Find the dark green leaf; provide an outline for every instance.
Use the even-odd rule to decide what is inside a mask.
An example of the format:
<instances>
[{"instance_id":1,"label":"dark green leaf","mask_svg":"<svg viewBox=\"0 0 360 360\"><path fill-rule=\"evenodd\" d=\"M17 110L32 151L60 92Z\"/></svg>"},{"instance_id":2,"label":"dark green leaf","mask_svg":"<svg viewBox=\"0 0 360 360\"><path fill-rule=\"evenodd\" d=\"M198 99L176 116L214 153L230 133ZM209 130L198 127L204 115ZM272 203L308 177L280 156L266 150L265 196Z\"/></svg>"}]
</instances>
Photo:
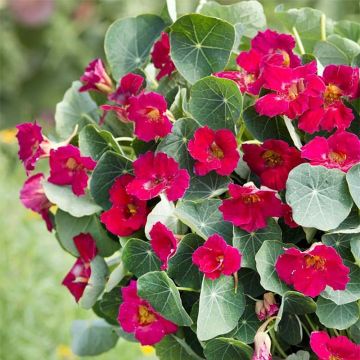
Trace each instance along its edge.
<instances>
[{"instance_id":1,"label":"dark green leaf","mask_svg":"<svg viewBox=\"0 0 360 360\"><path fill-rule=\"evenodd\" d=\"M350 249L350 241L352 238L356 239L360 242L360 234L343 234L339 233L337 234L324 234L321 239L322 242L326 245L334 247L339 254L340 254L342 258L350 260L354 260Z\"/></svg>"},{"instance_id":2,"label":"dark green leaf","mask_svg":"<svg viewBox=\"0 0 360 360\"><path fill-rule=\"evenodd\" d=\"M350 169L346 175L346 179L348 184L350 193L355 203L360 210L360 164L357 164Z\"/></svg>"},{"instance_id":3,"label":"dark green leaf","mask_svg":"<svg viewBox=\"0 0 360 360\"><path fill-rule=\"evenodd\" d=\"M107 319L111 321L111 324L118 325L117 316L118 318L119 309L121 302L122 304L121 287L117 286L109 292L104 293L99 305L100 309L107 317Z\"/></svg>"},{"instance_id":4,"label":"dark green leaf","mask_svg":"<svg viewBox=\"0 0 360 360\"><path fill-rule=\"evenodd\" d=\"M287 313L283 313L282 320L279 324L278 331L280 337L287 343L291 345L295 345L299 344L302 340L303 335L302 326L299 317L296 315Z\"/></svg>"},{"instance_id":5,"label":"dark green leaf","mask_svg":"<svg viewBox=\"0 0 360 360\"><path fill-rule=\"evenodd\" d=\"M260 278L259 274L255 271L251 269L247 268L241 268L238 273L239 280L243 285L245 294L247 294L255 298L261 295L265 292L265 289L261 286L260 282Z\"/></svg>"},{"instance_id":6,"label":"dark green leaf","mask_svg":"<svg viewBox=\"0 0 360 360\"><path fill-rule=\"evenodd\" d=\"M204 352L206 359L211 360L216 360L220 359L225 360L232 360L237 359L246 360L250 360L253 352L252 348L238 340L233 339L229 338L219 337L208 342L205 347Z\"/></svg>"}]
</instances>

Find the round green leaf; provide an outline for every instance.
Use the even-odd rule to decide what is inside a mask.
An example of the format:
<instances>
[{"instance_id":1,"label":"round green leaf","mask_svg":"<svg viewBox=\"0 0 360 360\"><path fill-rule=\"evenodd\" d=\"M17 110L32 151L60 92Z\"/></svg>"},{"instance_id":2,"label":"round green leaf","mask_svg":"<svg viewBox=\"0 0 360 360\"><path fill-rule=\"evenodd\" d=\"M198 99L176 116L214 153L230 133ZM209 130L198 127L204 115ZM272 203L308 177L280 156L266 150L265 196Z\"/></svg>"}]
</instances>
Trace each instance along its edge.
<instances>
[{"instance_id":1,"label":"round green leaf","mask_svg":"<svg viewBox=\"0 0 360 360\"><path fill-rule=\"evenodd\" d=\"M117 319L119 311L119 307L123 300L122 301L121 286L117 286L109 292L105 292L101 299L100 301L99 299L99 306L101 311L106 317L107 321L111 321L111 324L118 325L118 323Z\"/></svg>"},{"instance_id":2,"label":"round green leaf","mask_svg":"<svg viewBox=\"0 0 360 360\"><path fill-rule=\"evenodd\" d=\"M105 41L104 45L106 57L111 68L112 74L116 81L117 81L124 75L142 66L147 62L149 54L154 42L159 36L165 26L164 22L159 16L147 14L134 17L121 19L114 22L109 28L105 36Z\"/></svg>"},{"instance_id":3,"label":"round green leaf","mask_svg":"<svg viewBox=\"0 0 360 360\"><path fill-rule=\"evenodd\" d=\"M238 272L238 276L239 280L243 285L245 294L247 294L255 298L261 296L265 291L265 289L261 286L260 282L260 278L259 274L255 271L249 268L244 268L242 267Z\"/></svg>"},{"instance_id":4,"label":"round green leaf","mask_svg":"<svg viewBox=\"0 0 360 360\"><path fill-rule=\"evenodd\" d=\"M331 301L320 296L318 297L317 304L317 309L316 314L323 325L329 328L334 328L340 330L346 329L357 322L359 318L359 305L355 302L349 303L341 305L338 305Z\"/></svg>"},{"instance_id":5,"label":"round green leaf","mask_svg":"<svg viewBox=\"0 0 360 360\"><path fill-rule=\"evenodd\" d=\"M206 359L211 360L216 360L220 359L225 360L232 360L237 359L246 360L250 360L253 352L252 348L242 342L241 341L229 338L219 337L208 342L204 348L204 352Z\"/></svg>"},{"instance_id":6,"label":"round green leaf","mask_svg":"<svg viewBox=\"0 0 360 360\"><path fill-rule=\"evenodd\" d=\"M360 265L359 260L360 262L360 243L359 234L354 234L351 239L350 244L351 251L354 257L357 264Z\"/></svg>"},{"instance_id":7,"label":"round green leaf","mask_svg":"<svg viewBox=\"0 0 360 360\"><path fill-rule=\"evenodd\" d=\"M193 85L190 92L189 111L197 122L202 126L206 125L215 130L227 128L233 131L235 130L235 126L239 120L242 108L242 96L238 87L233 81L226 79L209 76L198 81Z\"/></svg>"},{"instance_id":8,"label":"round green leaf","mask_svg":"<svg viewBox=\"0 0 360 360\"><path fill-rule=\"evenodd\" d=\"M350 244L351 238L360 242L360 234L345 234L337 233L333 234L329 233L325 234L321 237L321 241L326 245L334 247L343 259L353 260L353 256L350 249Z\"/></svg>"},{"instance_id":9,"label":"round green leaf","mask_svg":"<svg viewBox=\"0 0 360 360\"><path fill-rule=\"evenodd\" d=\"M144 274L151 271L155 271L160 269L160 261L152 250L150 243L142 240L133 238L133 239L128 240L122 252L122 259L124 263L126 268L136 276L139 277Z\"/></svg>"},{"instance_id":10,"label":"round green leaf","mask_svg":"<svg viewBox=\"0 0 360 360\"><path fill-rule=\"evenodd\" d=\"M154 309L167 319L181 326L190 326L192 322L191 318L186 312L182 304L180 295L173 281L167 276L165 272L157 271L153 271L140 276L137 282L138 295L149 302Z\"/></svg>"},{"instance_id":11,"label":"round green leaf","mask_svg":"<svg viewBox=\"0 0 360 360\"><path fill-rule=\"evenodd\" d=\"M227 333L235 328L241 315L242 315L245 309L245 299L241 283L238 284L238 288L236 294L234 288L234 279L230 276L222 276L215 280L211 280L205 277L203 279L199 304L199 312L197 320L197 333L199 341L204 341L209 340L219 335Z\"/></svg>"},{"instance_id":12,"label":"round green leaf","mask_svg":"<svg viewBox=\"0 0 360 360\"><path fill-rule=\"evenodd\" d=\"M285 359L288 360L309 360L310 358L310 354L308 352L300 350L296 353L290 355Z\"/></svg>"},{"instance_id":13,"label":"round green leaf","mask_svg":"<svg viewBox=\"0 0 360 360\"><path fill-rule=\"evenodd\" d=\"M278 327L278 333L281 338L287 343L291 345L297 345L302 341L303 335L302 327L300 319L297 315L288 313L284 313Z\"/></svg>"},{"instance_id":14,"label":"round green leaf","mask_svg":"<svg viewBox=\"0 0 360 360\"><path fill-rule=\"evenodd\" d=\"M185 79L191 83L195 82L201 78L224 69L228 61L235 39L235 31L233 26L227 22L219 19L197 14L191 14L180 17L171 27L170 37L171 57L178 71L183 75Z\"/></svg>"},{"instance_id":15,"label":"round green leaf","mask_svg":"<svg viewBox=\"0 0 360 360\"><path fill-rule=\"evenodd\" d=\"M357 164L350 169L346 175L346 179L348 184L350 193L355 203L360 210L360 164Z\"/></svg>"},{"instance_id":16,"label":"round green leaf","mask_svg":"<svg viewBox=\"0 0 360 360\"><path fill-rule=\"evenodd\" d=\"M348 190L344 173L336 169L328 169L322 166L312 166L309 164L301 164L292 170L289 175L287 182L286 201L292 207L294 220L299 224L306 227L313 227L325 231L336 228L344 221L349 214L353 203Z\"/></svg>"},{"instance_id":17,"label":"round green leaf","mask_svg":"<svg viewBox=\"0 0 360 360\"><path fill-rule=\"evenodd\" d=\"M282 235L280 226L273 219L269 219L267 227L258 230L250 233L246 231L236 227L234 229L233 246L237 248L242 254L242 262L241 266L250 268L256 270L255 256L257 252L260 248L264 241L269 240L274 240L281 241Z\"/></svg>"},{"instance_id":18,"label":"round green leaf","mask_svg":"<svg viewBox=\"0 0 360 360\"><path fill-rule=\"evenodd\" d=\"M360 318L357 322L348 329L350 337L352 338L352 340L358 344L360 343Z\"/></svg>"}]
</instances>

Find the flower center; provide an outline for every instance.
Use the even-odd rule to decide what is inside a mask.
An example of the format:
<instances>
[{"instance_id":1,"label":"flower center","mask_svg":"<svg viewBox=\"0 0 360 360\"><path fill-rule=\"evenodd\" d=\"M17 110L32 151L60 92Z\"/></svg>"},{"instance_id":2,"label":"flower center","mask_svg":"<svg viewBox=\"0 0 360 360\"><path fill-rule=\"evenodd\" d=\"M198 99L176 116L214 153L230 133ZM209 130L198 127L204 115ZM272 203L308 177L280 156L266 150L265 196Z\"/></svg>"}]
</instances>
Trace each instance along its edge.
<instances>
[{"instance_id":1,"label":"flower center","mask_svg":"<svg viewBox=\"0 0 360 360\"><path fill-rule=\"evenodd\" d=\"M297 98L299 94L303 92L305 88L304 82L303 79L299 79L298 81L291 84L288 88L288 98L291 100L293 100Z\"/></svg>"},{"instance_id":2,"label":"flower center","mask_svg":"<svg viewBox=\"0 0 360 360\"><path fill-rule=\"evenodd\" d=\"M224 157L224 153L220 147L214 142L213 142L210 147L211 152L213 156L219 159L223 159Z\"/></svg>"},{"instance_id":3,"label":"flower center","mask_svg":"<svg viewBox=\"0 0 360 360\"><path fill-rule=\"evenodd\" d=\"M249 73L245 75L245 84L249 84L253 83L256 79L256 78L255 74L251 73Z\"/></svg>"},{"instance_id":4,"label":"flower center","mask_svg":"<svg viewBox=\"0 0 360 360\"><path fill-rule=\"evenodd\" d=\"M286 67L289 67L290 65L290 58L289 54L285 51L283 50L278 51L280 52L280 53L283 57L283 61L282 65Z\"/></svg>"},{"instance_id":5,"label":"flower center","mask_svg":"<svg viewBox=\"0 0 360 360\"><path fill-rule=\"evenodd\" d=\"M262 158L263 158L267 167L275 167L282 164L283 162L283 160L279 153L276 152L272 150L267 150L262 154Z\"/></svg>"},{"instance_id":6,"label":"flower center","mask_svg":"<svg viewBox=\"0 0 360 360\"><path fill-rule=\"evenodd\" d=\"M242 196L243 202L246 204L252 204L257 203L261 201L261 198L256 194L249 194L251 195L246 195Z\"/></svg>"},{"instance_id":7,"label":"flower center","mask_svg":"<svg viewBox=\"0 0 360 360\"><path fill-rule=\"evenodd\" d=\"M148 307L144 305L140 305L138 309L138 318L140 325L144 325L142 326L148 325L152 323L156 320L156 316L155 315Z\"/></svg>"},{"instance_id":8,"label":"flower center","mask_svg":"<svg viewBox=\"0 0 360 360\"><path fill-rule=\"evenodd\" d=\"M72 171L75 170L79 169L81 168L81 164L78 164L76 160L74 158L70 157L66 162L65 166L66 166L67 169Z\"/></svg>"},{"instance_id":9,"label":"flower center","mask_svg":"<svg viewBox=\"0 0 360 360\"><path fill-rule=\"evenodd\" d=\"M159 122L161 119L161 115L160 110L154 107L146 107L145 114L146 112L146 117L152 122Z\"/></svg>"},{"instance_id":10,"label":"flower center","mask_svg":"<svg viewBox=\"0 0 360 360\"><path fill-rule=\"evenodd\" d=\"M341 164L346 160L347 156L346 154L339 152L331 151L328 156L330 160L336 163Z\"/></svg>"},{"instance_id":11,"label":"flower center","mask_svg":"<svg viewBox=\"0 0 360 360\"><path fill-rule=\"evenodd\" d=\"M310 268L311 267L317 270L321 270L321 271L325 269L326 260L323 258L317 255L313 256L314 255L305 255L305 260L306 268Z\"/></svg>"},{"instance_id":12,"label":"flower center","mask_svg":"<svg viewBox=\"0 0 360 360\"><path fill-rule=\"evenodd\" d=\"M329 360L343 360L343 358L339 356L332 354L331 354L329 358Z\"/></svg>"},{"instance_id":13,"label":"flower center","mask_svg":"<svg viewBox=\"0 0 360 360\"><path fill-rule=\"evenodd\" d=\"M131 216L135 215L137 212L137 208L134 204L130 203L127 206L128 212L130 215Z\"/></svg>"},{"instance_id":14,"label":"flower center","mask_svg":"<svg viewBox=\"0 0 360 360\"><path fill-rule=\"evenodd\" d=\"M341 97L342 93L342 92L340 88L333 84L329 84L326 88L324 93L324 97L325 105L327 106L338 100Z\"/></svg>"}]
</instances>

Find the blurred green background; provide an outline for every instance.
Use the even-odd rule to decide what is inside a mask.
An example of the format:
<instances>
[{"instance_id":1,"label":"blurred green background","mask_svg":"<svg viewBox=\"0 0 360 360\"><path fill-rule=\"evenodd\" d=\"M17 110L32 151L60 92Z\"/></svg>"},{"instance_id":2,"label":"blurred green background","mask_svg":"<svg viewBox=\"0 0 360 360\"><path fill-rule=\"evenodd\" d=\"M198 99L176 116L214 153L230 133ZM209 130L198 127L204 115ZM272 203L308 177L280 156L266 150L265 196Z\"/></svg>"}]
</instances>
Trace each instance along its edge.
<instances>
[{"instance_id":1,"label":"blurred green background","mask_svg":"<svg viewBox=\"0 0 360 360\"><path fill-rule=\"evenodd\" d=\"M47 233L43 222L36 216L22 208L18 198L19 189L26 176L17 159L14 126L18 123L39 119L48 129L52 128L54 107L74 79L78 79L89 61L94 58L103 56L103 38L108 25L118 18L145 13L159 14L166 0L0 0L0 131L0 261L0 360L64 360L77 359L70 351L70 329L73 318L92 318L91 312L79 309L66 289L59 284L75 260L60 249L53 235ZM319 9L335 20L346 19L358 21L360 14L359 0L262 0L270 27L281 28L275 21L273 8L283 2L287 8L309 6ZM155 359L154 355L147 349L141 349L139 345L119 341L118 346L107 354L97 357L103 360L120 360ZM178 0L178 13L192 12L198 4L198 0ZM228 5L237 1L218 1Z\"/></svg>"}]
</instances>

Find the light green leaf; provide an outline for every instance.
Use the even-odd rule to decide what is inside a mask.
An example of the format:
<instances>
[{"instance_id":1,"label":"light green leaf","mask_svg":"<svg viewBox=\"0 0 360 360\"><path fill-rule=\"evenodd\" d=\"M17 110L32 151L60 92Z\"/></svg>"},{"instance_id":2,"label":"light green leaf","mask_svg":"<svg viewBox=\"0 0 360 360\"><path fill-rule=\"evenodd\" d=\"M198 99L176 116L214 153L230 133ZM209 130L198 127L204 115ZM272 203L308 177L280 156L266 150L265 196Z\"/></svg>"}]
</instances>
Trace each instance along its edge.
<instances>
[{"instance_id":1,"label":"light green leaf","mask_svg":"<svg viewBox=\"0 0 360 360\"><path fill-rule=\"evenodd\" d=\"M142 66L147 62L150 51L155 41L159 36L165 25L164 21L159 16L147 14L135 17L120 19L116 21L109 27L105 36L105 41L104 45L106 57L111 68L113 76L117 82L124 75Z\"/></svg>"},{"instance_id":2,"label":"light green leaf","mask_svg":"<svg viewBox=\"0 0 360 360\"><path fill-rule=\"evenodd\" d=\"M356 323L349 328L348 331L350 337L355 343L359 344L360 342L360 318Z\"/></svg>"},{"instance_id":3,"label":"light green leaf","mask_svg":"<svg viewBox=\"0 0 360 360\"><path fill-rule=\"evenodd\" d=\"M252 348L238 340L233 339L229 338L219 337L208 342L205 346L204 352L206 359L211 360L219 360L217 359L228 360L240 359L243 360L250 360L253 352Z\"/></svg>"},{"instance_id":4,"label":"light green leaf","mask_svg":"<svg viewBox=\"0 0 360 360\"><path fill-rule=\"evenodd\" d=\"M188 81L192 84L201 78L224 69L228 61L234 43L235 35L235 31L233 26L225 21L215 18L197 14L191 14L180 17L171 27L170 37L171 57L177 69L184 77Z\"/></svg>"},{"instance_id":5,"label":"light green leaf","mask_svg":"<svg viewBox=\"0 0 360 360\"><path fill-rule=\"evenodd\" d=\"M334 32L338 34L355 42L360 43L360 23L358 22L346 20L341 20L336 23L334 27Z\"/></svg>"},{"instance_id":6,"label":"light green leaf","mask_svg":"<svg viewBox=\"0 0 360 360\"><path fill-rule=\"evenodd\" d=\"M167 319L181 326L190 326L192 322L191 318L186 312L182 304L180 295L173 281L167 276L165 272L157 271L153 271L140 276L137 282L138 295L149 302L154 309Z\"/></svg>"},{"instance_id":7,"label":"light green leaf","mask_svg":"<svg viewBox=\"0 0 360 360\"><path fill-rule=\"evenodd\" d=\"M256 269L255 256L257 252L260 248L264 241L269 240L269 241L274 240L281 241L282 237L281 229L274 219L269 219L266 227L250 233L237 227L234 228L233 246L237 248L242 254L242 262L241 266L251 268L255 270Z\"/></svg>"},{"instance_id":8,"label":"light green leaf","mask_svg":"<svg viewBox=\"0 0 360 360\"><path fill-rule=\"evenodd\" d=\"M356 238L360 243L360 234L343 234L339 233L335 234L327 233L328 234L324 234L321 238L321 241L326 245L331 246L336 249L336 250L340 255L343 259L353 260L353 257L350 248L350 242L353 237L356 241Z\"/></svg>"},{"instance_id":9,"label":"light green leaf","mask_svg":"<svg viewBox=\"0 0 360 360\"><path fill-rule=\"evenodd\" d=\"M290 355L285 359L288 360L309 360L310 358L310 354L306 351L301 350L296 353Z\"/></svg>"},{"instance_id":10,"label":"light green leaf","mask_svg":"<svg viewBox=\"0 0 360 360\"><path fill-rule=\"evenodd\" d=\"M350 242L350 245L351 251L354 257L357 264L360 265L360 236L358 233L357 235L353 235L353 237Z\"/></svg>"},{"instance_id":11,"label":"light green leaf","mask_svg":"<svg viewBox=\"0 0 360 360\"><path fill-rule=\"evenodd\" d=\"M355 206L354 206L349 215L336 229L330 231L329 233L336 234L336 233L347 234L353 234L360 233L360 216L359 209Z\"/></svg>"},{"instance_id":12,"label":"light green leaf","mask_svg":"<svg viewBox=\"0 0 360 360\"><path fill-rule=\"evenodd\" d=\"M322 166L313 166L309 164L301 164L292 170L289 175L287 182L286 201L292 207L294 221L300 225L307 227L312 227L326 231L337 227L344 221L349 214L353 203L348 190L344 173L336 169L328 169Z\"/></svg>"},{"instance_id":13,"label":"light green leaf","mask_svg":"<svg viewBox=\"0 0 360 360\"><path fill-rule=\"evenodd\" d=\"M204 276L200 295L199 310L197 321L197 333L199 341L204 341L209 340L219 335L227 333L235 328L239 320L245 309L245 300L241 283L240 282L236 294L234 290L234 279L230 276L222 276L215 280L208 279Z\"/></svg>"},{"instance_id":14,"label":"light green leaf","mask_svg":"<svg viewBox=\"0 0 360 360\"><path fill-rule=\"evenodd\" d=\"M344 52L340 49L334 44L327 41L320 41L315 44L314 50L314 55L319 59L320 63L324 66L331 64L341 65L342 64L349 64L349 59Z\"/></svg>"},{"instance_id":15,"label":"light green leaf","mask_svg":"<svg viewBox=\"0 0 360 360\"><path fill-rule=\"evenodd\" d=\"M190 92L189 111L197 122L202 126L206 125L215 130L227 128L234 132L235 127L240 117L242 109L242 96L238 87L233 81L226 79L218 78L213 76L209 76L198 81L193 85Z\"/></svg>"},{"instance_id":16,"label":"light green leaf","mask_svg":"<svg viewBox=\"0 0 360 360\"><path fill-rule=\"evenodd\" d=\"M357 164L350 169L346 175L346 179L348 184L350 193L355 203L360 210L360 164Z\"/></svg>"}]
</instances>

